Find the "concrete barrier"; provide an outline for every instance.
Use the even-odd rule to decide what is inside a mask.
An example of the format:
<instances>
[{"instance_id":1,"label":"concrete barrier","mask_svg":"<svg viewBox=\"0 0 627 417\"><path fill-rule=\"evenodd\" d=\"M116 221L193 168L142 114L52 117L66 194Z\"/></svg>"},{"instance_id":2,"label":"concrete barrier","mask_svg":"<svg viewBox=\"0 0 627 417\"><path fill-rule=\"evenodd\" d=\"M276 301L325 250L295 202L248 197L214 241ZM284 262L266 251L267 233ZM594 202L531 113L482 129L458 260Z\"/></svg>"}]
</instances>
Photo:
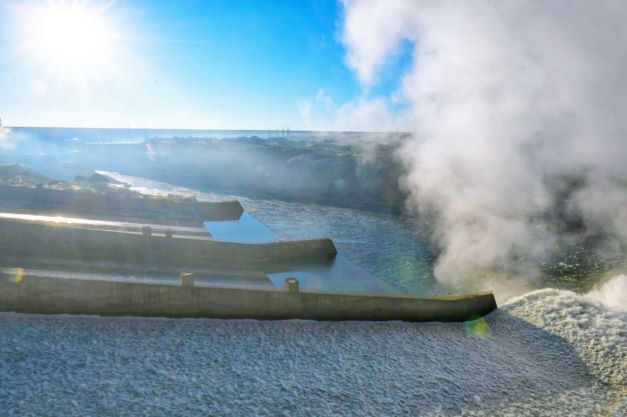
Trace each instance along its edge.
<instances>
[{"instance_id":1,"label":"concrete barrier","mask_svg":"<svg viewBox=\"0 0 627 417\"><path fill-rule=\"evenodd\" d=\"M295 241L284 241L252 244L178 238L151 235L147 231L142 235L75 228L49 224L39 224L0 219L0 263L18 265L30 265L34 262L44 263L48 260L57 266L64 263L80 264L86 271L97 265L108 263L122 269L168 267L193 272L194 268L223 268L244 269L269 272L285 270L295 263L318 263L332 260L338 252L330 239L319 239Z\"/></svg>"},{"instance_id":2,"label":"concrete barrier","mask_svg":"<svg viewBox=\"0 0 627 417\"><path fill-rule=\"evenodd\" d=\"M213 220L238 220L244 211L239 201L209 202L202 202L191 200L176 200L143 196L123 190L109 190L101 192L93 192L89 190L63 190L10 186L1 185L0 190L0 208L4 210L16 209L33 214L46 213L61 213L65 215L84 216L124 217L157 218L167 218L173 216L182 220L187 219L192 219L196 221Z\"/></svg>"},{"instance_id":3,"label":"concrete barrier","mask_svg":"<svg viewBox=\"0 0 627 417\"><path fill-rule=\"evenodd\" d=\"M9 279L6 275L0 277L0 311L53 314L85 314L127 316L205 317L222 318L344 320L459 321L463 321L487 314L497 307L492 293L482 293L451 296L418 298L368 295L295 292L242 288L215 288L81 280L25 276L19 283Z\"/></svg>"}]
</instances>

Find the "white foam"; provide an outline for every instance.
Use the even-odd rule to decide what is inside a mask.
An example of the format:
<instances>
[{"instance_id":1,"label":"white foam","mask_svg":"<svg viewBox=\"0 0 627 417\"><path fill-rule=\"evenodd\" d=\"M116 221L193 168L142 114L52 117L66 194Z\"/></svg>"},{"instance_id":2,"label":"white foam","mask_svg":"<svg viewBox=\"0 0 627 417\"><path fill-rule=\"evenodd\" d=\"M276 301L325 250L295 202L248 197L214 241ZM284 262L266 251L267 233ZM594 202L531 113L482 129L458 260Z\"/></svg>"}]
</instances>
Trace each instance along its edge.
<instances>
[{"instance_id":1,"label":"white foam","mask_svg":"<svg viewBox=\"0 0 627 417\"><path fill-rule=\"evenodd\" d=\"M621 385L627 384L627 311L608 307L595 296L587 295L582 296L570 291L551 289L541 289L511 300L500 308L497 314L509 314L565 340L579 356L591 374L606 383ZM618 281L611 280L610 289L617 282L623 282L621 277Z\"/></svg>"},{"instance_id":2,"label":"white foam","mask_svg":"<svg viewBox=\"0 0 627 417\"><path fill-rule=\"evenodd\" d=\"M0 359L0 401L9 415L147 415L155 416L238 415L339 415L446 415L579 416L606 415L619 416L627 407L624 393L627 362L626 350L627 320L625 314L567 291L545 289L515 299L485 318L478 333L471 330L477 326L460 323L344 322L279 321L124 318L0 314Z\"/></svg>"},{"instance_id":3,"label":"white foam","mask_svg":"<svg viewBox=\"0 0 627 417\"><path fill-rule=\"evenodd\" d=\"M584 296L588 299L599 302L609 308L627 311L627 275L622 274L617 276L616 276L606 282L600 287L593 290Z\"/></svg>"},{"instance_id":4,"label":"white foam","mask_svg":"<svg viewBox=\"0 0 627 417\"><path fill-rule=\"evenodd\" d=\"M239 198L234 196L211 193L174 185L154 180L122 174L115 172L97 170L96 173L103 175L122 183L128 185L130 189L144 195L155 196L164 196L171 195L188 198L193 197L200 201L227 201Z\"/></svg>"}]
</instances>

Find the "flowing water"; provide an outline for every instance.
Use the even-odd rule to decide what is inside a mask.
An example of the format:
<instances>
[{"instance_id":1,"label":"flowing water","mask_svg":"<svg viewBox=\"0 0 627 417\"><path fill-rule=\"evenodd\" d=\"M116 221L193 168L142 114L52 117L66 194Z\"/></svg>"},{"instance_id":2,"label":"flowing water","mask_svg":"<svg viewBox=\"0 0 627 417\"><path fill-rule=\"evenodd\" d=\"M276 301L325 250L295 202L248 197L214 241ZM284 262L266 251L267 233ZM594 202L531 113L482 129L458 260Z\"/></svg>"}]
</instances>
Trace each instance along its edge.
<instances>
[{"instance_id":1,"label":"flowing water","mask_svg":"<svg viewBox=\"0 0 627 417\"><path fill-rule=\"evenodd\" d=\"M433 256L429 250L428 236L422 228L412 220L395 216L359 210L316 205L211 193L167 184L157 181L112 172L98 171L118 181L128 184L132 189L145 194L161 195L174 194L184 196L194 196L199 199L213 201L237 199L242 203L246 211L265 226L261 226L246 216L246 227L253 225L258 235L268 238L275 236L280 239L303 239L329 237L334 241L340 254L348 258L386 283L404 292L418 295L441 294L449 291L438 284L432 274ZM218 233L226 238L238 230L238 224L222 226ZM219 226L208 221L210 231Z\"/></svg>"},{"instance_id":2,"label":"flowing water","mask_svg":"<svg viewBox=\"0 0 627 417\"><path fill-rule=\"evenodd\" d=\"M286 321L132 318L108 318L77 316L42 316L0 313L0 414L11 416L36 415L144 415L148 416L265 415L356 415L405 415L617 416L627 416L627 277L620 268L622 254L609 254L599 270L618 270L604 282L598 282L600 274L556 278L550 284L560 289L540 289L509 301L484 318L465 323L381 323ZM259 231L283 239L331 237L340 254L402 292L417 294L437 294L451 291L439 285L432 272L435 256L430 249L428 228L409 219L349 209L204 192L110 171L110 176L144 193L195 195L201 199L219 200L239 198L249 214L266 226Z\"/></svg>"}]
</instances>

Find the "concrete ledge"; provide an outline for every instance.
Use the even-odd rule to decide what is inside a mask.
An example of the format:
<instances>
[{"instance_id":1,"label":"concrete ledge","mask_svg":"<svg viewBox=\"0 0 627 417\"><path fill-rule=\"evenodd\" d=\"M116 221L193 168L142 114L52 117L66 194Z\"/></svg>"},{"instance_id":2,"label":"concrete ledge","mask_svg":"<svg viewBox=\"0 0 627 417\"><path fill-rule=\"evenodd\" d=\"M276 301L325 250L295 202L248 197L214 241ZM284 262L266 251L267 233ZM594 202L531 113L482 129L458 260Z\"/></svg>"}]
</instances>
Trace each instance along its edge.
<instances>
[{"instance_id":1,"label":"concrete ledge","mask_svg":"<svg viewBox=\"0 0 627 417\"><path fill-rule=\"evenodd\" d=\"M238 220L244 211L239 201L211 202L203 202L183 200L174 200L132 195L127 191L119 191L111 190L100 193L93 192L88 190L58 190L52 189L9 186L0 186L0 208L7 210L17 209L22 212L27 212L32 214L60 212L64 215L85 216L106 216L150 218L155 218L173 216L183 219L208 220Z\"/></svg>"},{"instance_id":2,"label":"concrete ledge","mask_svg":"<svg viewBox=\"0 0 627 417\"><path fill-rule=\"evenodd\" d=\"M94 230L78 229L45 224L36 224L5 220L0 220L0 263L27 266L29 262L40 262L50 258L58 264L79 262L89 269L90 264L110 263L121 269L137 267L179 267L184 269L197 268L232 268L262 271L278 271L283 270L293 263L316 263L325 262L336 257L337 251L331 239L319 239L296 241L284 241L254 244L187 239L171 239L160 236L143 236L139 234L125 234Z\"/></svg>"},{"instance_id":3,"label":"concrete ledge","mask_svg":"<svg viewBox=\"0 0 627 417\"><path fill-rule=\"evenodd\" d=\"M52 314L85 314L127 316L149 316L272 319L354 320L463 321L487 314L497 308L493 293L483 293L427 298L296 292L256 289L206 288L99 281L88 281L54 278L26 277L20 282L13 282L5 275L0 280L0 311Z\"/></svg>"}]
</instances>

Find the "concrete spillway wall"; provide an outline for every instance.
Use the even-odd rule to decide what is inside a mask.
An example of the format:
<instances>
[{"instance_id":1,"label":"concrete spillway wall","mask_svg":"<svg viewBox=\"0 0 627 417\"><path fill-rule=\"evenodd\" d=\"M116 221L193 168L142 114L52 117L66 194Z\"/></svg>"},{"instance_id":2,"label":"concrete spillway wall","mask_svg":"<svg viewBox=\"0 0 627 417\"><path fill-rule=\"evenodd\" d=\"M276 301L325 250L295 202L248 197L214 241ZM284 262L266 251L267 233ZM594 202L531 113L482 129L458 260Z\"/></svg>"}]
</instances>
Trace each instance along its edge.
<instances>
[{"instance_id":1,"label":"concrete spillway wall","mask_svg":"<svg viewBox=\"0 0 627 417\"><path fill-rule=\"evenodd\" d=\"M162 236L144 236L137 234L119 233L68 227L57 225L27 223L9 220L0 220L0 264L16 266L25 266L34 261L50 260L62 265L64 261L81 264L86 270L97 264L109 263L119 268L139 268L178 267L182 271L197 268L229 268L265 271L278 271L283 270L293 263L324 262L332 259L338 254L331 239L319 239L296 241L284 241L254 244L224 242L208 240L169 238Z\"/></svg>"},{"instance_id":2,"label":"concrete spillway wall","mask_svg":"<svg viewBox=\"0 0 627 417\"><path fill-rule=\"evenodd\" d=\"M13 282L5 276L0 279L0 311L55 314L65 313L74 314L231 318L274 319L356 320L452 321L463 321L487 314L497 307L492 293L426 298L295 292L238 288L216 288L161 285L35 277L26 277L20 282Z\"/></svg>"},{"instance_id":3,"label":"concrete spillway wall","mask_svg":"<svg viewBox=\"0 0 627 417\"><path fill-rule=\"evenodd\" d=\"M0 186L0 208L7 210L18 209L22 211L27 210L31 213L52 213L57 212L66 215L95 216L166 217L172 215L182 218L187 218L199 220L236 220L240 218L244 209L238 201L213 202L201 202L190 200L174 200L136 195L124 190L109 190L101 192L93 192L89 190L61 190L37 188L6 186Z\"/></svg>"}]
</instances>

